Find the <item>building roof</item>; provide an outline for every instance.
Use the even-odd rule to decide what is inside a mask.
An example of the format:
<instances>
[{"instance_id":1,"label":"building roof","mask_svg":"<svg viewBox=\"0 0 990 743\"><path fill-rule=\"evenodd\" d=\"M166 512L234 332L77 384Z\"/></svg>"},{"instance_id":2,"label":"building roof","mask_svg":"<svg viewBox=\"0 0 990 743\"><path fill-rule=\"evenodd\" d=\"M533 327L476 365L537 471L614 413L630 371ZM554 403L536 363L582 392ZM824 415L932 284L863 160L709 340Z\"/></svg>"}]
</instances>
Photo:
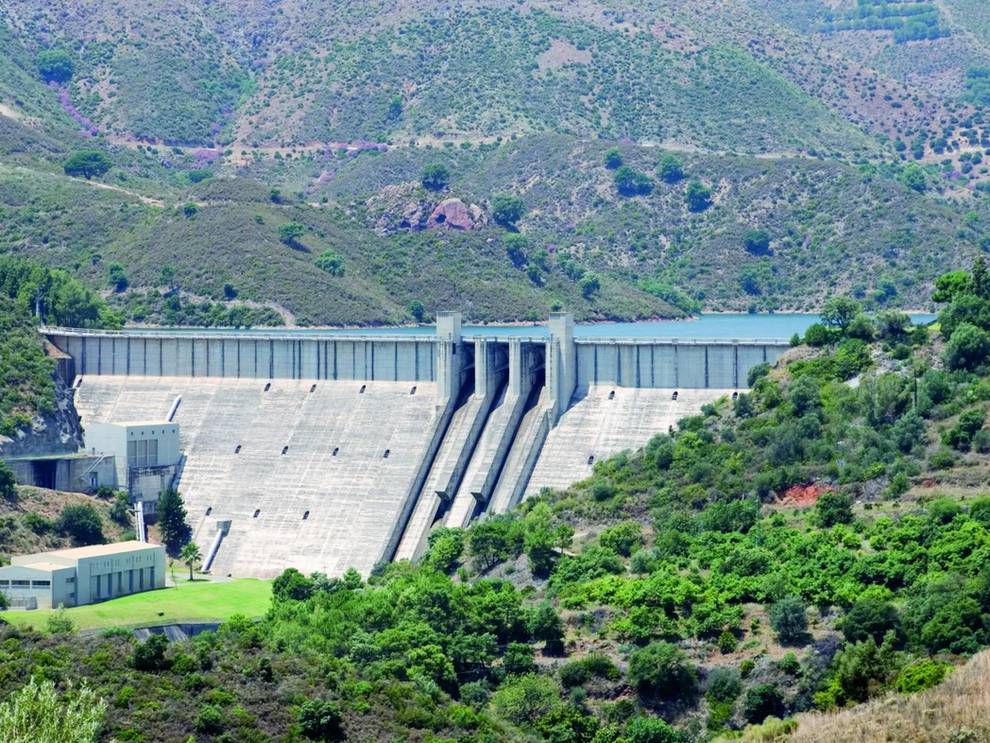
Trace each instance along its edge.
<instances>
[{"instance_id":1,"label":"building roof","mask_svg":"<svg viewBox=\"0 0 990 743\"><path fill-rule=\"evenodd\" d=\"M132 540L123 542L64 549L28 555L16 556L19 564L25 566L34 566L44 562L52 562L51 558L58 560L67 560L114 555L142 551L150 549L163 549L158 545Z\"/></svg>"},{"instance_id":2,"label":"building roof","mask_svg":"<svg viewBox=\"0 0 990 743\"><path fill-rule=\"evenodd\" d=\"M116 421L92 424L88 424L91 426L95 425L110 426L122 428L133 427L162 426L178 426L177 422L164 419L152 419L150 420Z\"/></svg>"},{"instance_id":3,"label":"building roof","mask_svg":"<svg viewBox=\"0 0 990 743\"><path fill-rule=\"evenodd\" d=\"M0 575L5 570L12 568L19 570L36 570L44 572L50 572L60 570L69 569L71 566L61 563L46 561L38 561L27 564L23 564L0 567Z\"/></svg>"}]
</instances>

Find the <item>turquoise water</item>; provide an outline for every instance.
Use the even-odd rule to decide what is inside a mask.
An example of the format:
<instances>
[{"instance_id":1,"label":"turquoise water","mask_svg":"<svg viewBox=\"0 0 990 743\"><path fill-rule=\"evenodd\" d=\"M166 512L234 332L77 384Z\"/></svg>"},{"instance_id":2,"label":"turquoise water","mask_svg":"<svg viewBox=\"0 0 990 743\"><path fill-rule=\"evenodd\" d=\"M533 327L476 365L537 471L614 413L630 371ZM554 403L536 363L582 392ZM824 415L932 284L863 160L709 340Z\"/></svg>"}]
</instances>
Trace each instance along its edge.
<instances>
[{"instance_id":1,"label":"turquoise water","mask_svg":"<svg viewBox=\"0 0 990 743\"><path fill-rule=\"evenodd\" d=\"M801 334L819 318L814 314L740 314L707 314L688 320L612 323L578 324L575 329L576 337L599 338L649 338L788 339L795 333ZM255 329L247 330L223 328L149 328L133 329L137 332L190 333L224 335L228 334L249 335L287 334L309 336L348 334L363 335L404 335L433 336L434 326L404 326L337 330L323 329ZM548 333L543 325L516 326L494 325L466 325L463 329L464 336L541 337ZM934 314L914 314L911 319L917 324L934 321Z\"/></svg>"}]
</instances>

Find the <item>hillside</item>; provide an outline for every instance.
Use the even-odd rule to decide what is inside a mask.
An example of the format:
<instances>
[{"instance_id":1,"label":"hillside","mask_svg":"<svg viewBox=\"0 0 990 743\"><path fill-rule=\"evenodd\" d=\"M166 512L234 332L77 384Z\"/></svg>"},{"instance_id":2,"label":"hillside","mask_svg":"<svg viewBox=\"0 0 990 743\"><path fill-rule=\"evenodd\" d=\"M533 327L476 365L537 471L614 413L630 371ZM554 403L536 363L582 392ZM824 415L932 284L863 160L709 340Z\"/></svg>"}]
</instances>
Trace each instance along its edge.
<instances>
[{"instance_id":1,"label":"hillside","mask_svg":"<svg viewBox=\"0 0 990 743\"><path fill-rule=\"evenodd\" d=\"M365 582L353 571L335 579L288 570L273 583L271 611L258 623L231 617L219 630L182 643L139 642L129 633L50 636L13 627L0 627L6 653L0 693L22 687L45 647L47 670L86 684L108 707L92 706L101 739L202 740L367 739L697 743L742 733L744 740L917 740L919 714L931 741L980 739L986 696L975 681L984 670L990 600L986 553L990 540L990 499L986 495L990 433L986 428L990 353L990 278L982 261L971 273L950 273L937 282L936 298L943 307L938 328L913 328L897 312L868 317L846 297L828 302L822 318L777 366L754 369L750 393L714 403L643 448L597 464L593 476L563 492L544 492L514 511L461 530L438 528L421 563L384 565ZM78 693L60 685L63 702Z\"/></svg>"},{"instance_id":2,"label":"hillside","mask_svg":"<svg viewBox=\"0 0 990 743\"><path fill-rule=\"evenodd\" d=\"M922 308L938 271L963 265L988 246L984 125L990 64L987 18L964 0L924 3L733 0L554 3L453 2L375 3L226 0L210 3L10 2L0 12L0 249L73 271L133 321L178 324L374 324L408 322L453 308L478 321L537 319L565 307L584 320L671 317L685 310L813 310L837 290L879 305ZM69 179L62 169L71 154L91 146L110 156L110 172ZM499 225L495 205L506 195L522 198L521 217ZM447 166L449 183L423 188L422 172L437 163ZM604 167L604 154L617 145L632 173ZM428 218L443 207L471 215L439 226ZM300 240L282 240L278 228L291 222L304 226ZM661 164L674 158L681 168L661 174Z\"/></svg>"}]
</instances>

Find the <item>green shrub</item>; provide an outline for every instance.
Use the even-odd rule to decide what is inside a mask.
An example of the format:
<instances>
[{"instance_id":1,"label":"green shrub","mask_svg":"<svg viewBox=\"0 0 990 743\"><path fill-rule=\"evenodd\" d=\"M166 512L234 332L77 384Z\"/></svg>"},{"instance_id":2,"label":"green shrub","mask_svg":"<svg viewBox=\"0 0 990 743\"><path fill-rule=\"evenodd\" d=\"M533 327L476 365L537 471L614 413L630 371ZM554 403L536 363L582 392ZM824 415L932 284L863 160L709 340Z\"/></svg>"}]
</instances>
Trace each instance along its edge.
<instances>
[{"instance_id":1,"label":"green shrub","mask_svg":"<svg viewBox=\"0 0 990 743\"><path fill-rule=\"evenodd\" d=\"M600 543L605 547L612 550L621 556L629 557L635 547L642 545L644 541L641 528L638 522L629 520L619 523L604 530L599 538Z\"/></svg>"},{"instance_id":2,"label":"green shrub","mask_svg":"<svg viewBox=\"0 0 990 743\"><path fill-rule=\"evenodd\" d=\"M754 229L746 232L743 241L746 251L754 255L760 256L769 254L770 248L771 236L769 232L764 229Z\"/></svg>"},{"instance_id":3,"label":"green shrub","mask_svg":"<svg viewBox=\"0 0 990 743\"><path fill-rule=\"evenodd\" d=\"M63 168L65 174L73 177L82 176L88 180L94 177L102 176L111 169L113 163L107 155L99 150L88 149L75 152L64 161Z\"/></svg>"},{"instance_id":4,"label":"green shrub","mask_svg":"<svg viewBox=\"0 0 990 743\"><path fill-rule=\"evenodd\" d=\"M879 599L867 597L859 600L849 610L841 623L842 632L848 643L861 642L869 638L873 639L876 643L880 643L888 632L893 632L896 637L901 637L903 633L899 614L896 608L888 602Z\"/></svg>"},{"instance_id":5,"label":"green shrub","mask_svg":"<svg viewBox=\"0 0 990 743\"><path fill-rule=\"evenodd\" d=\"M905 666L897 675L893 684L894 688L900 693L914 693L934 687L940 684L952 669L950 664L929 659L923 659Z\"/></svg>"},{"instance_id":6,"label":"green shrub","mask_svg":"<svg viewBox=\"0 0 990 743\"><path fill-rule=\"evenodd\" d=\"M722 702L732 702L738 697L742 690L742 683L739 671L733 668L721 666L717 666L708 673L706 695L711 700Z\"/></svg>"},{"instance_id":7,"label":"green shrub","mask_svg":"<svg viewBox=\"0 0 990 743\"><path fill-rule=\"evenodd\" d=\"M450 173L446 166L438 163L426 165L421 175L421 183L424 188L434 191L442 191L450 183Z\"/></svg>"},{"instance_id":8,"label":"green shrub","mask_svg":"<svg viewBox=\"0 0 990 743\"><path fill-rule=\"evenodd\" d=\"M653 189L653 181L645 174L627 165L623 165L616 170L614 176L614 182L620 195L630 197L650 194Z\"/></svg>"},{"instance_id":9,"label":"green shrub","mask_svg":"<svg viewBox=\"0 0 990 743\"><path fill-rule=\"evenodd\" d=\"M18 496L17 494L16 483L13 473L4 461L0 461L0 499L10 502L16 501Z\"/></svg>"},{"instance_id":10,"label":"green shrub","mask_svg":"<svg viewBox=\"0 0 990 743\"><path fill-rule=\"evenodd\" d=\"M946 345L943 357L948 368L971 370L984 363L990 353L990 338L985 331L969 323L964 323L959 324L952 333Z\"/></svg>"},{"instance_id":11,"label":"green shrub","mask_svg":"<svg viewBox=\"0 0 990 743\"><path fill-rule=\"evenodd\" d=\"M682 743L686 740L682 734L663 720L655 717L636 717L628 725L626 737L629 743Z\"/></svg>"},{"instance_id":12,"label":"green shrub","mask_svg":"<svg viewBox=\"0 0 990 743\"><path fill-rule=\"evenodd\" d=\"M166 655L168 644L167 638L161 634L152 634L148 639L136 646L132 656L132 665L137 670L151 673L168 670L171 666L171 662Z\"/></svg>"},{"instance_id":13,"label":"green shrub","mask_svg":"<svg viewBox=\"0 0 990 743\"><path fill-rule=\"evenodd\" d=\"M510 229L515 229L516 223L521 219L525 212L525 205L522 199L517 196L506 194L499 194L492 197L491 208L492 218L495 223L503 227Z\"/></svg>"},{"instance_id":14,"label":"green shrub","mask_svg":"<svg viewBox=\"0 0 990 743\"><path fill-rule=\"evenodd\" d=\"M87 503L65 506L57 522L57 527L59 531L72 537L78 545L87 545L104 543L104 537L102 529L102 521L99 514L93 506Z\"/></svg>"},{"instance_id":15,"label":"green shrub","mask_svg":"<svg viewBox=\"0 0 990 743\"><path fill-rule=\"evenodd\" d=\"M853 504L852 499L849 495L832 491L821 494L816 503L816 522L825 529L838 524L848 524L852 522L854 517L852 508Z\"/></svg>"},{"instance_id":16,"label":"green shrub","mask_svg":"<svg viewBox=\"0 0 990 743\"><path fill-rule=\"evenodd\" d=\"M291 247L297 247L300 239L306 231L306 227L299 222L291 221L278 226L278 235L281 242Z\"/></svg>"},{"instance_id":17,"label":"green shrub","mask_svg":"<svg viewBox=\"0 0 990 743\"><path fill-rule=\"evenodd\" d=\"M694 688L697 680L697 670L688 660L686 655L676 646L666 642L658 641L634 651L629 658L628 678L630 683L637 687L641 692L666 697L677 695L689 695Z\"/></svg>"},{"instance_id":18,"label":"green shrub","mask_svg":"<svg viewBox=\"0 0 990 743\"><path fill-rule=\"evenodd\" d=\"M72 56L64 49L55 48L42 51L37 55L36 62L41 78L47 82L65 83L69 81L74 74L75 66Z\"/></svg>"},{"instance_id":19,"label":"green shrub","mask_svg":"<svg viewBox=\"0 0 990 743\"><path fill-rule=\"evenodd\" d=\"M223 711L214 705L207 704L201 707L197 715L194 725L197 732L208 734L217 734L222 732L224 728L224 716Z\"/></svg>"},{"instance_id":20,"label":"green shrub","mask_svg":"<svg viewBox=\"0 0 990 743\"><path fill-rule=\"evenodd\" d=\"M298 715L298 721L300 728L300 732L305 738L315 741L334 741L343 739L344 735L341 712L335 703L323 700L309 700L301 706Z\"/></svg>"},{"instance_id":21,"label":"green shrub","mask_svg":"<svg viewBox=\"0 0 990 743\"><path fill-rule=\"evenodd\" d=\"M769 613L770 624L777 633L781 643L788 644L802 641L807 635L807 625L806 608L798 596L787 596L774 603L770 608Z\"/></svg>"},{"instance_id":22,"label":"green shrub","mask_svg":"<svg viewBox=\"0 0 990 743\"><path fill-rule=\"evenodd\" d=\"M623 165L623 159L621 153L618 148L611 148L605 152L603 159L605 167L612 170L616 169Z\"/></svg>"},{"instance_id":23,"label":"green shrub","mask_svg":"<svg viewBox=\"0 0 990 743\"><path fill-rule=\"evenodd\" d=\"M684 171L681 161L675 156L671 154L665 154L661 159L659 167L659 173L662 180L669 184L675 183L684 177Z\"/></svg>"},{"instance_id":24,"label":"green shrub","mask_svg":"<svg viewBox=\"0 0 990 743\"><path fill-rule=\"evenodd\" d=\"M345 272L344 258L334 250L329 249L324 251L315 259L314 263L316 267L334 277L340 277L344 276Z\"/></svg>"},{"instance_id":25,"label":"green shrub","mask_svg":"<svg viewBox=\"0 0 990 743\"><path fill-rule=\"evenodd\" d=\"M686 201L689 211L694 212L701 212L707 209L712 203L712 192L710 188L698 180L692 180L688 185L685 194Z\"/></svg>"},{"instance_id":26,"label":"green shrub","mask_svg":"<svg viewBox=\"0 0 990 743\"><path fill-rule=\"evenodd\" d=\"M760 723L770 716L780 717L784 710L783 698L777 686L769 683L761 683L749 688L746 692L743 704L743 714L746 720L752 723Z\"/></svg>"}]
</instances>

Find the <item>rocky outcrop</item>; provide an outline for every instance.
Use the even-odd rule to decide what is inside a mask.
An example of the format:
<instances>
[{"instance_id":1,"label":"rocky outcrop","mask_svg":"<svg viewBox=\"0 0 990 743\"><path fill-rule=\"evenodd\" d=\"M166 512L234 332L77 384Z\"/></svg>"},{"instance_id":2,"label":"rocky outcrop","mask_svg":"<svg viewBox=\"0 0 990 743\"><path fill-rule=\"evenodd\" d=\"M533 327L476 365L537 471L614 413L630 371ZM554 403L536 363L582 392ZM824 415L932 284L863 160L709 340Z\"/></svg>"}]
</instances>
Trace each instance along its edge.
<instances>
[{"instance_id":1,"label":"rocky outcrop","mask_svg":"<svg viewBox=\"0 0 990 743\"><path fill-rule=\"evenodd\" d=\"M432 212L427 222L427 228L445 227L454 229L467 230L473 229L476 224L476 219L469 209L459 198L448 198L438 204Z\"/></svg>"},{"instance_id":2,"label":"rocky outcrop","mask_svg":"<svg viewBox=\"0 0 990 743\"><path fill-rule=\"evenodd\" d=\"M74 405L74 393L60 376L56 375L56 409L53 414L35 415L29 428L19 429L13 437L0 436L0 456L11 457L73 453L83 448L83 435L79 417Z\"/></svg>"},{"instance_id":3,"label":"rocky outcrop","mask_svg":"<svg viewBox=\"0 0 990 743\"><path fill-rule=\"evenodd\" d=\"M366 201L365 205L374 223L376 232L384 236L404 231L416 231L441 228L464 230L475 229L486 222L484 210L475 204L468 204L457 198L448 198L438 202L416 184L406 183L386 187Z\"/></svg>"}]
</instances>

